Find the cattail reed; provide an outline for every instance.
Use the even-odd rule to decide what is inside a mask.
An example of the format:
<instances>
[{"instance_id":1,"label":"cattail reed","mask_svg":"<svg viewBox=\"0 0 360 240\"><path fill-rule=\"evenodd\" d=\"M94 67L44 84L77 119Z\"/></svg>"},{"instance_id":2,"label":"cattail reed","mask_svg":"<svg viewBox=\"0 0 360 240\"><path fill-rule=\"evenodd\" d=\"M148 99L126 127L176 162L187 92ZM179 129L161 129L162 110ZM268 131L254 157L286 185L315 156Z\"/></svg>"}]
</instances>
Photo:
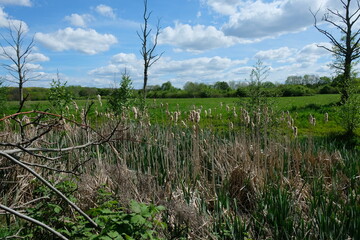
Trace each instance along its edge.
<instances>
[{"instance_id":1,"label":"cattail reed","mask_svg":"<svg viewBox=\"0 0 360 240\"><path fill-rule=\"evenodd\" d=\"M178 122L179 113L177 111L175 112L174 113L174 122Z\"/></svg>"},{"instance_id":2,"label":"cattail reed","mask_svg":"<svg viewBox=\"0 0 360 240\"><path fill-rule=\"evenodd\" d=\"M133 105L132 110L134 114L134 119L137 119L138 117L138 111L136 107L134 106Z\"/></svg>"},{"instance_id":3,"label":"cattail reed","mask_svg":"<svg viewBox=\"0 0 360 240\"><path fill-rule=\"evenodd\" d=\"M325 123L329 121L329 117L328 113L325 113L324 116L324 121Z\"/></svg>"},{"instance_id":4,"label":"cattail reed","mask_svg":"<svg viewBox=\"0 0 360 240\"><path fill-rule=\"evenodd\" d=\"M293 133L294 137L297 137L298 135L298 129L295 125L293 128Z\"/></svg>"},{"instance_id":5,"label":"cattail reed","mask_svg":"<svg viewBox=\"0 0 360 240\"><path fill-rule=\"evenodd\" d=\"M76 112L78 112L79 108L76 102L74 100L73 102Z\"/></svg>"},{"instance_id":6,"label":"cattail reed","mask_svg":"<svg viewBox=\"0 0 360 240\"><path fill-rule=\"evenodd\" d=\"M98 94L97 96L100 106L102 106L102 102L101 95Z\"/></svg>"},{"instance_id":7,"label":"cattail reed","mask_svg":"<svg viewBox=\"0 0 360 240\"><path fill-rule=\"evenodd\" d=\"M195 119L194 119L196 123L199 123L200 121L200 113L199 112L195 112Z\"/></svg>"}]
</instances>

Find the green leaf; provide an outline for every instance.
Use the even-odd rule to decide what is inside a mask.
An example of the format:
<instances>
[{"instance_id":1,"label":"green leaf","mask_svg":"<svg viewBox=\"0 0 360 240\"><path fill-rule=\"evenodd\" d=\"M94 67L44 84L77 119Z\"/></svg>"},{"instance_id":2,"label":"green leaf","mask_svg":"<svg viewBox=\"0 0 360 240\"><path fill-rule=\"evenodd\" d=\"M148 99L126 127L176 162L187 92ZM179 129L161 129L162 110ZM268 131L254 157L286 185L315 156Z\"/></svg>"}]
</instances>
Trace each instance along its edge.
<instances>
[{"instance_id":1,"label":"green leaf","mask_svg":"<svg viewBox=\"0 0 360 240\"><path fill-rule=\"evenodd\" d=\"M113 240L113 239L107 236L103 236L98 239L102 240Z\"/></svg>"},{"instance_id":2,"label":"green leaf","mask_svg":"<svg viewBox=\"0 0 360 240\"><path fill-rule=\"evenodd\" d=\"M59 206L55 205L54 210L55 213L60 213L62 210L63 209Z\"/></svg>"},{"instance_id":3,"label":"green leaf","mask_svg":"<svg viewBox=\"0 0 360 240\"><path fill-rule=\"evenodd\" d=\"M140 215L136 215L131 218L131 223L133 224L137 224L141 225L145 223L146 221L146 219Z\"/></svg>"},{"instance_id":4,"label":"green leaf","mask_svg":"<svg viewBox=\"0 0 360 240\"><path fill-rule=\"evenodd\" d=\"M135 212L136 213L141 213L141 207L139 203L135 201L131 201L130 206L131 211Z\"/></svg>"}]
</instances>

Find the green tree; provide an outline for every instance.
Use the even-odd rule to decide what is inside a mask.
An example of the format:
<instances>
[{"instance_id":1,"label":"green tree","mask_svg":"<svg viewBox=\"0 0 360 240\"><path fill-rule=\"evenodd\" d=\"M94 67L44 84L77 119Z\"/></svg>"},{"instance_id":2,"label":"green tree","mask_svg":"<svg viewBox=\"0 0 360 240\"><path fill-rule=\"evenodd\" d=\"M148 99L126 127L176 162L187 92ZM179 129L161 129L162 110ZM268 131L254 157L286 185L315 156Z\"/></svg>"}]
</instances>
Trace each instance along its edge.
<instances>
[{"instance_id":1,"label":"green tree","mask_svg":"<svg viewBox=\"0 0 360 240\"><path fill-rule=\"evenodd\" d=\"M1 105L0 110L0 114L4 113L6 111L6 107L7 105L5 103L7 99L7 89L3 84L3 82L0 78L0 107Z\"/></svg>"},{"instance_id":2,"label":"green tree","mask_svg":"<svg viewBox=\"0 0 360 240\"><path fill-rule=\"evenodd\" d=\"M170 91L174 89L175 89L172 85L170 81L168 81L164 83L161 85L161 90L164 91Z\"/></svg>"},{"instance_id":3,"label":"green tree","mask_svg":"<svg viewBox=\"0 0 360 240\"><path fill-rule=\"evenodd\" d=\"M230 87L228 83L223 81L219 81L215 83L214 88L218 90L226 91L230 89Z\"/></svg>"},{"instance_id":4,"label":"green tree","mask_svg":"<svg viewBox=\"0 0 360 240\"><path fill-rule=\"evenodd\" d=\"M349 96L346 102L343 103L340 107L338 112L339 118L339 123L343 126L346 131L347 136L353 136L355 132L355 130L359 128L360 126L360 95L355 93L355 89L354 88L349 90Z\"/></svg>"},{"instance_id":5,"label":"green tree","mask_svg":"<svg viewBox=\"0 0 360 240\"><path fill-rule=\"evenodd\" d=\"M67 82L62 83L59 77L59 74L57 74L57 80L53 79L51 85L48 95L48 99L54 110L60 113L62 115L64 111L66 106L71 102L72 98L72 97L69 90L66 86Z\"/></svg>"},{"instance_id":6,"label":"green tree","mask_svg":"<svg viewBox=\"0 0 360 240\"><path fill-rule=\"evenodd\" d=\"M123 110L131 104L131 98L133 97L132 90L132 81L129 75L126 72L122 74L122 77L120 83L120 87L115 89L114 90L110 95L108 102L110 109L117 114L121 114Z\"/></svg>"},{"instance_id":7,"label":"green tree","mask_svg":"<svg viewBox=\"0 0 360 240\"><path fill-rule=\"evenodd\" d=\"M268 76L270 69L267 65L266 67L261 60L257 60L257 61L253 67L253 68L250 75L250 81L248 89L249 89L250 102L249 103L253 111L263 107L263 105L267 105L268 104L268 100L265 92L262 85Z\"/></svg>"}]
</instances>

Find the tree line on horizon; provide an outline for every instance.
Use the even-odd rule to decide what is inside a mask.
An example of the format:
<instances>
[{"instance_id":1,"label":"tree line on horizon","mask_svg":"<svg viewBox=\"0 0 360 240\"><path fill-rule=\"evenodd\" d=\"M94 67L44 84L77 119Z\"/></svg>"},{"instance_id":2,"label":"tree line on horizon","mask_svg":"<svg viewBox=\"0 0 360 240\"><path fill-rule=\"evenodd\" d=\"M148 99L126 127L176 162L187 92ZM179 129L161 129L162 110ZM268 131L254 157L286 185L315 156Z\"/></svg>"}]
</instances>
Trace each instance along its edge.
<instances>
[{"instance_id":1,"label":"tree line on horizon","mask_svg":"<svg viewBox=\"0 0 360 240\"><path fill-rule=\"evenodd\" d=\"M147 98L189 98L244 97L248 97L251 83L247 82L225 81L219 81L213 84L200 83L194 82L186 82L182 88L174 87L170 81L168 81L160 85L147 85ZM307 96L318 94L334 94L339 93L339 77L331 78L325 76L319 77L315 75L305 75L301 76L289 76L284 83L275 83L267 81L261 83L261 87L264 94L270 97ZM99 95L105 99L114 92L115 88L103 88L76 86L65 86L72 99L94 99ZM26 87L24 90L25 95L28 95L28 100L36 101L49 99L50 88L36 87ZM19 99L17 87L4 87L2 92L4 100L15 101ZM142 89L132 89L134 97L142 95ZM359 78L356 82L360 82Z\"/></svg>"}]
</instances>

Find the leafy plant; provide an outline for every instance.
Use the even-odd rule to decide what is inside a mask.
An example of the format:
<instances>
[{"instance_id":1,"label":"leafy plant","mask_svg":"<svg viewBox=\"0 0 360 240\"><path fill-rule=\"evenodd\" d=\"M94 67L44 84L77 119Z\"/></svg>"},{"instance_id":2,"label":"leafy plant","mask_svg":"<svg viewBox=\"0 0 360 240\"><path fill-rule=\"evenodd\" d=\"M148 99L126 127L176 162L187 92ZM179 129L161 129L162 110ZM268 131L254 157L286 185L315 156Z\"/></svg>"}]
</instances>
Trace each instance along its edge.
<instances>
[{"instance_id":1,"label":"leafy plant","mask_svg":"<svg viewBox=\"0 0 360 240\"><path fill-rule=\"evenodd\" d=\"M5 112L7 104L5 104L6 99L7 89L3 86L3 82L0 78L0 106L1 106L0 110L0 114L4 112Z\"/></svg>"},{"instance_id":2,"label":"leafy plant","mask_svg":"<svg viewBox=\"0 0 360 240\"><path fill-rule=\"evenodd\" d=\"M99 188L99 196L98 200L107 200L95 208L91 208L88 213L94 220L98 224L99 228L97 229L91 226L85 218L79 215L71 216L69 209L63 202L56 200L56 196L44 186L39 186L36 191L40 197L47 197L47 199L39 203L33 208L27 210L29 216L53 226L57 231L72 239L91 239L95 240L126 239L136 239L143 240L148 239L161 240L157 231L166 228L165 223L161 222L159 215L165 208L161 206L156 206L152 204L147 205L143 203L139 203L131 200L129 210L120 206L118 201L114 200L110 193L106 192L104 188ZM36 237L36 239L48 239L51 237L50 233L46 232L40 227L27 227L24 233L28 237ZM63 181L55 186L75 201L72 194L77 188L76 184L71 181Z\"/></svg>"},{"instance_id":3,"label":"leafy plant","mask_svg":"<svg viewBox=\"0 0 360 240\"><path fill-rule=\"evenodd\" d=\"M125 108L129 106L131 103L131 98L133 97L132 90L132 81L129 75L126 72L122 74L122 78L120 82L120 87L115 89L114 90L111 94L108 100L108 103L111 110L117 114L121 114Z\"/></svg>"},{"instance_id":4,"label":"leafy plant","mask_svg":"<svg viewBox=\"0 0 360 240\"><path fill-rule=\"evenodd\" d=\"M53 79L52 81L50 90L48 94L48 99L53 108L57 111L62 114L66 106L70 103L72 98L68 88L66 86L67 82L62 83L59 77L59 74L57 74L57 80Z\"/></svg>"},{"instance_id":5,"label":"leafy plant","mask_svg":"<svg viewBox=\"0 0 360 240\"><path fill-rule=\"evenodd\" d=\"M355 93L355 89L347 90L349 94L347 101L343 102L339 109L338 113L339 119L340 119L339 124L343 126L346 131L346 134L351 136L354 135L355 130L360 127L360 97L359 95Z\"/></svg>"}]
</instances>

